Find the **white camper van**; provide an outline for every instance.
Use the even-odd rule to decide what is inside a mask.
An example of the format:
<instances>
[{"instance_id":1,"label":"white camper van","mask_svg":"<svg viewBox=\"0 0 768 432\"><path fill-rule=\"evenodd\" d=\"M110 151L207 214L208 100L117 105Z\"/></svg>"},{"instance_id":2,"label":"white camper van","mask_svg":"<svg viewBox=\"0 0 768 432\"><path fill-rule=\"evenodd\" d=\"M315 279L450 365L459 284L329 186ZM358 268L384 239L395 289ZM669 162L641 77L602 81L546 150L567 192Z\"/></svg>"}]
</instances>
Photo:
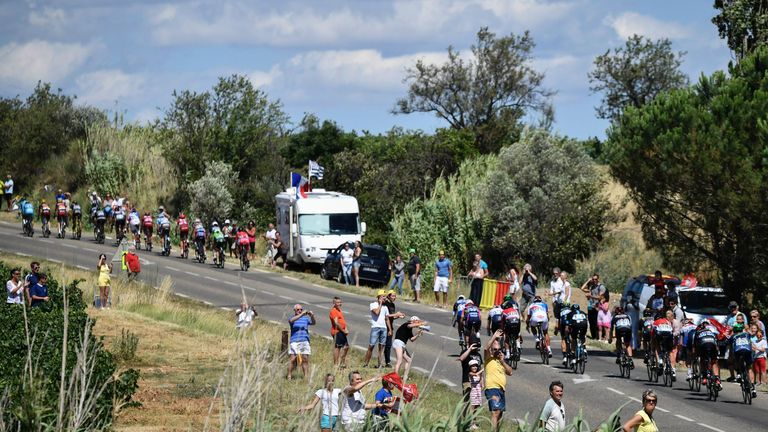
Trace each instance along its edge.
<instances>
[{"instance_id":1,"label":"white camper van","mask_svg":"<svg viewBox=\"0 0 768 432\"><path fill-rule=\"evenodd\" d=\"M277 228L287 248L288 260L298 264L322 264L329 250L335 250L341 243L361 240L366 228L365 223L360 221L358 204L356 198L342 193L316 189L306 194L306 198L296 199L295 188L290 188L276 195L276 214Z\"/></svg>"}]
</instances>

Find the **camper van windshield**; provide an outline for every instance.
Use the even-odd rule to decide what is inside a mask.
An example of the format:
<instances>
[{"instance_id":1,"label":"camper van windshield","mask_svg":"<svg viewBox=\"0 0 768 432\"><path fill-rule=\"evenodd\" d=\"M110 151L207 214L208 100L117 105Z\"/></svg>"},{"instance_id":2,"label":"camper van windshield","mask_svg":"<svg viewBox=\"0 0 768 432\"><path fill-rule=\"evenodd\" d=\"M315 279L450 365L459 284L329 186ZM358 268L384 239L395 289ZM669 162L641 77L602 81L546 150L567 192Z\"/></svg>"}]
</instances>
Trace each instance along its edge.
<instances>
[{"instance_id":1,"label":"camper van windshield","mask_svg":"<svg viewBox=\"0 0 768 432\"><path fill-rule=\"evenodd\" d=\"M728 305L729 301L725 293L721 292L703 291L697 291L685 291L679 292L680 300L684 312L707 315L724 315L728 313Z\"/></svg>"},{"instance_id":2,"label":"camper van windshield","mask_svg":"<svg viewBox=\"0 0 768 432\"><path fill-rule=\"evenodd\" d=\"M359 230L358 213L346 213L344 214L305 214L299 216L299 227L300 235L341 235L358 234Z\"/></svg>"}]
</instances>

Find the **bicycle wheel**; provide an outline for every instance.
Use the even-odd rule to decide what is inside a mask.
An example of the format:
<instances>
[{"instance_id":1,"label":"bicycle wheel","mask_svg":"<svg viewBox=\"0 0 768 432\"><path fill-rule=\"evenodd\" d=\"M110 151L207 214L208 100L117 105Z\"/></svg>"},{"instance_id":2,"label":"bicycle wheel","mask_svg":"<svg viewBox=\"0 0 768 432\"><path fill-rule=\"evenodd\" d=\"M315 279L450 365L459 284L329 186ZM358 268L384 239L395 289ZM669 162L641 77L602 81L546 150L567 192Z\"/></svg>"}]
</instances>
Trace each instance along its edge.
<instances>
[{"instance_id":1,"label":"bicycle wheel","mask_svg":"<svg viewBox=\"0 0 768 432\"><path fill-rule=\"evenodd\" d=\"M625 358L625 359L626 378L629 379L630 379L631 371L632 370L631 363L632 360L630 358L626 357Z\"/></svg>"},{"instance_id":2,"label":"bicycle wheel","mask_svg":"<svg viewBox=\"0 0 768 432\"><path fill-rule=\"evenodd\" d=\"M748 368L742 368L742 381L741 386L744 399L744 403L750 405L752 404L752 388L749 377Z\"/></svg>"},{"instance_id":3,"label":"bicycle wheel","mask_svg":"<svg viewBox=\"0 0 768 432\"><path fill-rule=\"evenodd\" d=\"M702 381L701 372L700 361L696 358L692 365L693 377L693 390L698 393L701 391L701 379Z\"/></svg>"}]
</instances>

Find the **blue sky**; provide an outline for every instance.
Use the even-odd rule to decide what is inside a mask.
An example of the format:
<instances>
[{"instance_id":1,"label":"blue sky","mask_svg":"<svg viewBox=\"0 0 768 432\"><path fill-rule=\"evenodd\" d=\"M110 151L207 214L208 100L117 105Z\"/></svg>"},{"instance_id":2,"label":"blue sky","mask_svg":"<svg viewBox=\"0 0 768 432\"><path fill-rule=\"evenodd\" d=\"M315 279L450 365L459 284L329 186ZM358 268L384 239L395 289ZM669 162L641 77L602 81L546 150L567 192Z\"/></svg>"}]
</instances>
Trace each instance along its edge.
<instances>
[{"instance_id":1,"label":"blue sky","mask_svg":"<svg viewBox=\"0 0 768 432\"><path fill-rule=\"evenodd\" d=\"M714 13L711 0L638 1L604 0L543 1L527 0L410 0L327 1L321 0L241 1L60 0L38 1L0 0L0 97L27 96L38 80L49 82L88 104L125 113L127 120L142 122L157 117L169 106L173 89L203 91L211 88L219 76L237 73L246 75L273 99L279 99L295 124L308 112L337 122L347 130L383 132L395 126L430 132L446 124L428 114L397 116L389 114L397 98L405 94L404 70L418 59L441 63L448 45L467 51L481 25L500 35L530 31L536 43L534 66L546 74L545 86L558 92L554 98L557 132L579 138L603 135L608 123L595 117L594 108L600 97L590 94L587 76L595 56L620 45L632 34L671 39L675 50L687 51L682 69L695 81L700 74L726 68L731 56L710 20Z\"/></svg>"}]
</instances>

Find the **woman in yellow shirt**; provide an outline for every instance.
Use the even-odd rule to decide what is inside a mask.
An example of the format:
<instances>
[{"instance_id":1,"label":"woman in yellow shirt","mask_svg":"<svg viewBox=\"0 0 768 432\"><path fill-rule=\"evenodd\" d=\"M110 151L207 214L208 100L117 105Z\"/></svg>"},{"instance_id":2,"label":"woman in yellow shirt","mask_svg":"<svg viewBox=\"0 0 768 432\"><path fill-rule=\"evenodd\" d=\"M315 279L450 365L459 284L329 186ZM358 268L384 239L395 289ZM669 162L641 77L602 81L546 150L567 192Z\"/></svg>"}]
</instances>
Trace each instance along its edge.
<instances>
[{"instance_id":1,"label":"woman in yellow shirt","mask_svg":"<svg viewBox=\"0 0 768 432\"><path fill-rule=\"evenodd\" d=\"M653 418L653 411L655 410L657 402L657 395L651 390L647 390L643 392L642 398L643 408L636 413L630 420L623 425L623 432L658 432L657 426Z\"/></svg>"},{"instance_id":2,"label":"woman in yellow shirt","mask_svg":"<svg viewBox=\"0 0 768 432\"><path fill-rule=\"evenodd\" d=\"M100 308L104 309L108 304L110 287L111 283L111 278L110 274L112 271L112 262L107 262L107 258L105 254L100 254L97 269L99 272L98 281L100 296Z\"/></svg>"}]
</instances>

